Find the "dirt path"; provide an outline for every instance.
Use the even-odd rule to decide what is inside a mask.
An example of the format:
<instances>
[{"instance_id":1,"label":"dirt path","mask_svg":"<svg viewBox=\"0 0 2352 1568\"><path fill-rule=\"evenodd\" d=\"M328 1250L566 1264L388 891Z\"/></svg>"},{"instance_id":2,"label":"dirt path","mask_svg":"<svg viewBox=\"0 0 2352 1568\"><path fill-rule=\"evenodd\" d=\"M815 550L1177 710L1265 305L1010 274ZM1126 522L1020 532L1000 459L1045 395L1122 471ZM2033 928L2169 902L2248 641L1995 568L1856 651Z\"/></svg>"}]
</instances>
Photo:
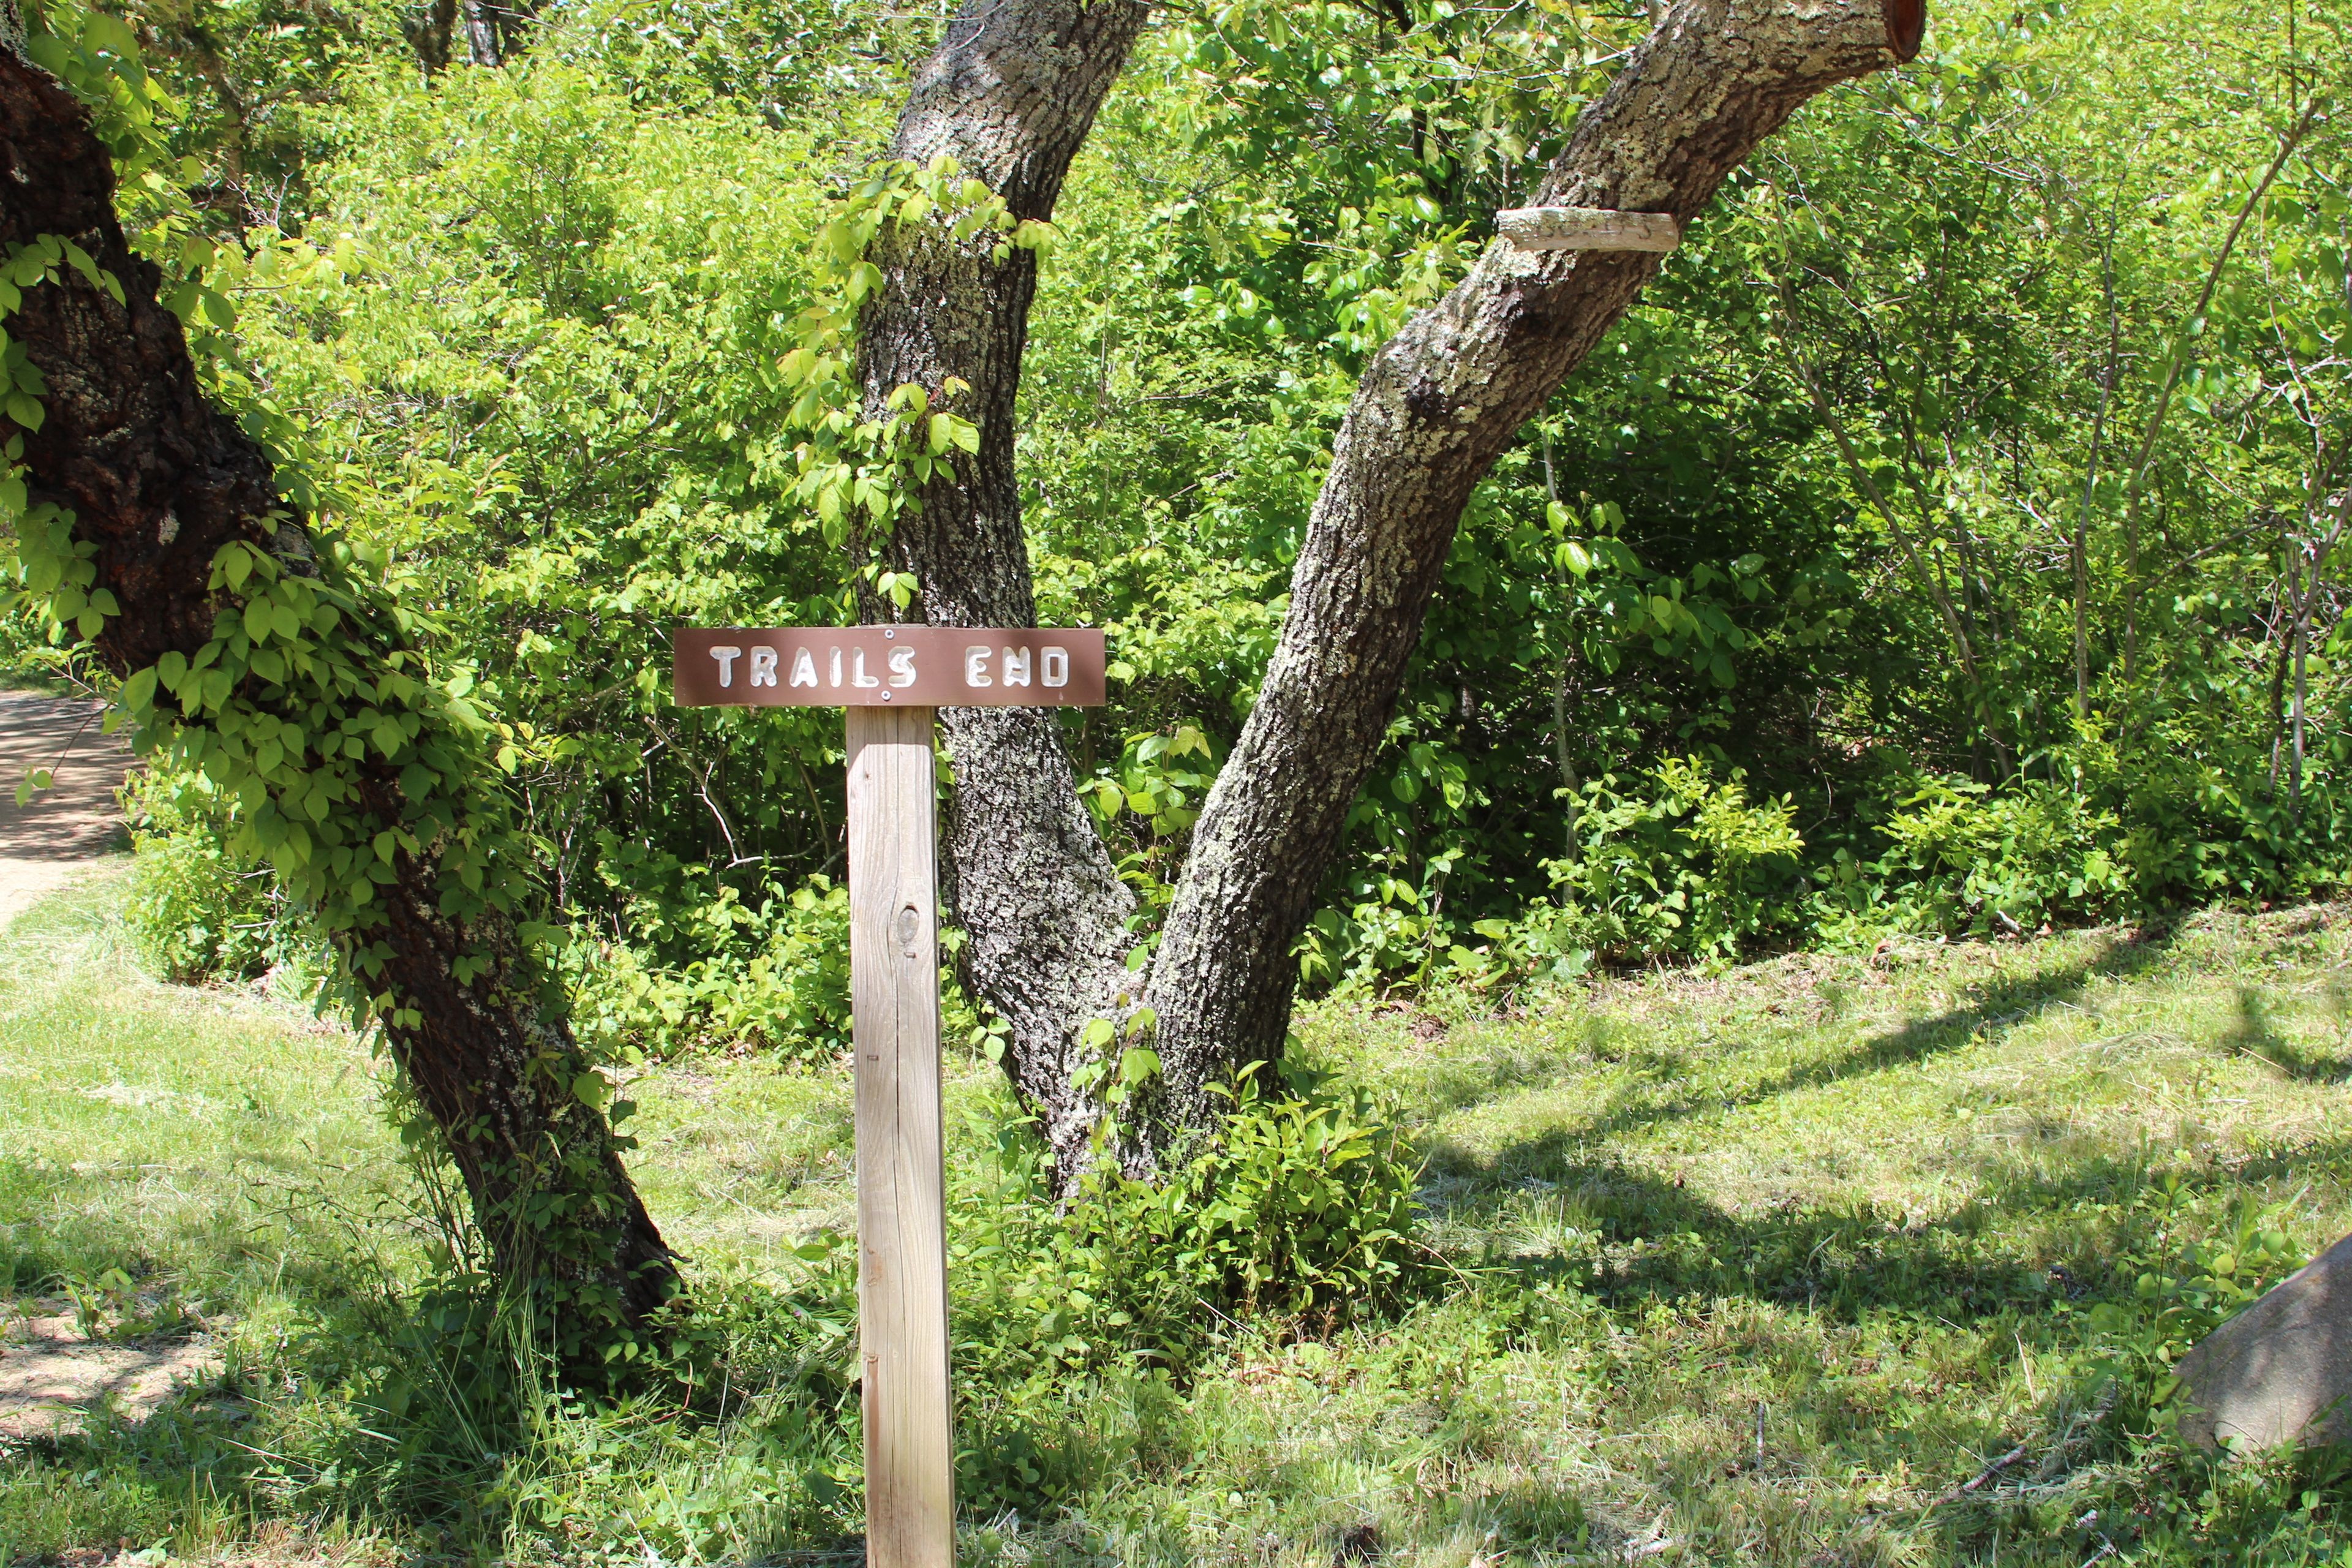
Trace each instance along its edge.
<instances>
[{"instance_id":1,"label":"dirt path","mask_svg":"<svg viewBox=\"0 0 2352 1568\"><path fill-rule=\"evenodd\" d=\"M24 691L0 691L0 928L42 896L68 883L85 862L119 847L122 837L115 793L132 763L125 738L101 733L102 703ZM53 768L56 781L21 807L16 805L16 788L34 768Z\"/></svg>"},{"instance_id":2,"label":"dirt path","mask_svg":"<svg viewBox=\"0 0 2352 1568\"><path fill-rule=\"evenodd\" d=\"M46 894L67 885L89 861L120 847L122 837L116 794L132 763L125 739L102 733L103 703L23 691L0 691L0 928ZM69 1300L20 1300L12 1310L0 1309L0 1440L73 1429L103 1400L133 1420L149 1414L181 1384L202 1378L218 1366L218 1357L205 1336L182 1334L126 1342L87 1339L77 1325ZM54 784L18 807L15 789L35 767L54 770Z\"/></svg>"},{"instance_id":3,"label":"dirt path","mask_svg":"<svg viewBox=\"0 0 2352 1568\"><path fill-rule=\"evenodd\" d=\"M58 1298L19 1302L18 1315L0 1331L0 1440L83 1430L93 1409L108 1404L129 1421L143 1420L184 1384L202 1382L219 1373L222 1359L207 1335L184 1331L123 1341L89 1338L77 1323L69 1299Z\"/></svg>"}]
</instances>

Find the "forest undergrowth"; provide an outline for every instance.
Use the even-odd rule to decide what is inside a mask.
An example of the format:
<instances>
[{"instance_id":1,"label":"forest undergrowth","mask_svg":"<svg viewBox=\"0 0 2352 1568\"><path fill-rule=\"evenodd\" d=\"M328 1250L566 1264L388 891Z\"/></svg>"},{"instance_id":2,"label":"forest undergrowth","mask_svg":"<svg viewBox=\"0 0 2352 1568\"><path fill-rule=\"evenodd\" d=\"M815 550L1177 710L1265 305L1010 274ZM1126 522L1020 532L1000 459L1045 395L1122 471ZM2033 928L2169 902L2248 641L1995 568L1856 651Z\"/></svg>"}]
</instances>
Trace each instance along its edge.
<instances>
[{"instance_id":1,"label":"forest undergrowth","mask_svg":"<svg viewBox=\"0 0 2352 1568\"><path fill-rule=\"evenodd\" d=\"M2174 1441L2164 1366L2210 1323L2348 1228L2352 1188L2340 1094L2352 1068L2352 913L2325 905L2001 942L1892 940L1874 952L1313 1006L1301 1017L1301 1059L1405 1135L1425 1268L1315 1302L1238 1304L1178 1337L1131 1292L1118 1311L1085 1299L1082 1258L1038 1192L1002 1079L977 1047L954 1055L948 1075L962 1558L972 1563L2341 1563L2352 1541L2341 1462L2314 1458L2213 1466ZM150 979L122 920L126 880L110 869L16 922L0 952L0 1283L9 1318L85 1303L102 1335L209 1335L221 1369L152 1415L0 1447L0 1561L37 1563L104 1546L142 1561L856 1562L849 1082L837 1063L702 1052L628 1073L636 1180L690 1265L700 1349L661 1392L592 1406L553 1393L508 1320L452 1283L451 1204L386 1115L384 1070L359 1040L266 987L189 988Z\"/></svg>"}]
</instances>

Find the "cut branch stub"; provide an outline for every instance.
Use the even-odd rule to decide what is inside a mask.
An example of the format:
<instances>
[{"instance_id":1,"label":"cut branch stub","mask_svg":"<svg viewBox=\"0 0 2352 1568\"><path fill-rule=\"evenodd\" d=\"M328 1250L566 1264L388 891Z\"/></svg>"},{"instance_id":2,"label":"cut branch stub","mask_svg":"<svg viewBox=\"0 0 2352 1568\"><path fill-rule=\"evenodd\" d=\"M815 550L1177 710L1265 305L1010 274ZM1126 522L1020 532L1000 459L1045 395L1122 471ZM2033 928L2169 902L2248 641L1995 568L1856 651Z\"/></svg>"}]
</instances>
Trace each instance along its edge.
<instances>
[{"instance_id":1,"label":"cut branch stub","mask_svg":"<svg viewBox=\"0 0 2352 1568\"><path fill-rule=\"evenodd\" d=\"M1539 251L1584 250L1667 252L1677 247L1681 226L1671 214L1634 212L1577 206L1535 206L1499 212L1496 216L1496 229L1520 249Z\"/></svg>"}]
</instances>

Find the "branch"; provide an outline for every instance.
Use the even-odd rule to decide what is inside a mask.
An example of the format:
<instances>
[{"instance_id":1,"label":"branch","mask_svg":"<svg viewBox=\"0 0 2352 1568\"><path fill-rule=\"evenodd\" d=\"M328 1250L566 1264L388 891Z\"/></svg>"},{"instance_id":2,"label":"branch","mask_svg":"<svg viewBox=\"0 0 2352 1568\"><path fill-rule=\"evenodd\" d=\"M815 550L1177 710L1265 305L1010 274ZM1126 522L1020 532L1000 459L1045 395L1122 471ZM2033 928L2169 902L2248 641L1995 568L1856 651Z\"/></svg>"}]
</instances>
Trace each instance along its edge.
<instances>
[{"instance_id":1,"label":"branch","mask_svg":"<svg viewBox=\"0 0 2352 1568\"><path fill-rule=\"evenodd\" d=\"M2315 99L2283 136L2276 155L2239 209L2208 271L2196 302L2184 321L2184 329L2170 357L2134 461L2126 489L2125 525L2127 530L2137 522L2147 472L2152 463L2154 447L2189 358L2189 332L2204 317L2243 228L2315 121L2321 105Z\"/></svg>"},{"instance_id":2,"label":"branch","mask_svg":"<svg viewBox=\"0 0 2352 1568\"><path fill-rule=\"evenodd\" d=\"M1496 458L1657 274L1660 258L1645 252L1528 252L1498 240L1444 300L1414 316L1369 364L1344 422L1294 572L1290 607L1256 707L1205 802L1148 985L1171 1110L1189 1121L1214 1117L1213 1085L1234 1065L1279 1055L1295 978L1291 956L1351 803L1385 740L1388 719L1465 505ZM1706 209L1723 180L1803 103L1831 87L1913 57L1925 25L1923 0L1683 0L1666 10L1603 96L1588 108L1527 205L1664 214L1684 229Z\"/></svg>"}]
</instances>

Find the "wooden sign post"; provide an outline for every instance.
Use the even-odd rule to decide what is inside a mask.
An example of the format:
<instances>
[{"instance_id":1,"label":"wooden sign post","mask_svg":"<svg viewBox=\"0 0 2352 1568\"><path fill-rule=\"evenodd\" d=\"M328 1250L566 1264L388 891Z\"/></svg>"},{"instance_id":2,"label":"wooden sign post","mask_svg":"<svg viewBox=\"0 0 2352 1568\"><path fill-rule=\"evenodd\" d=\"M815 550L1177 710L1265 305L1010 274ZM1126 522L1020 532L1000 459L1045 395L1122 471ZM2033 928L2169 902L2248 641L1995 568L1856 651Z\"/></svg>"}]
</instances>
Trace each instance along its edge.
<instances>
[{"instance_id":1,"label":"wooden sign post","mask_svg":"<svg viewBox=\"0 0 2352 1568\"><path fill-rule=\"evenodd\" d=\"M681 706L844 706L845 716L860 1320L868 1568L951 1568L955 1558L940 1072L934 724L939 706L1099 706L1105 701L1105 649L1102 631L864 626L852 628L680 629L673 633L674 699Z\"/></svg>"}]
</instances>

